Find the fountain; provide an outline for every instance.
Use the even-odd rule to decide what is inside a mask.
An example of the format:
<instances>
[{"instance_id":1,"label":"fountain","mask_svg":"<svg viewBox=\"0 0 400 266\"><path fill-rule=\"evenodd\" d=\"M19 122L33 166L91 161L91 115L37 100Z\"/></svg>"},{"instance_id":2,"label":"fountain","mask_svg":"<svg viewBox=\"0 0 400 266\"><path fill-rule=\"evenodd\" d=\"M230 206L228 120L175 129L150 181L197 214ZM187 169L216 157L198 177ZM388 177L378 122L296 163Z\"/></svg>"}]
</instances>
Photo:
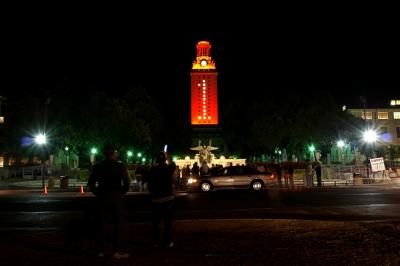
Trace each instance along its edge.
<instances>
[{"instance_id":1,"label":"fountain","mask_svg":"<svg viewBox=\"0 0 400 266\"><path fill-rule=\"evenodd\" d=\"M205 146L206 145L202 145L200 140L198 146L190 148L192 150L197 152L193 159L187 156L183 159L178 159L174 160L175 164L181 169L187 166L192 167L195 162L200 166L206 163L210 169L214 165L222 165L223 167L231 165L242 165L246 163L246 159L242 159L226 158L223 156L216 158L212 151L219 149L211 145L211 140L209 140L209 145Z\"/></svg>"}]
</instances>

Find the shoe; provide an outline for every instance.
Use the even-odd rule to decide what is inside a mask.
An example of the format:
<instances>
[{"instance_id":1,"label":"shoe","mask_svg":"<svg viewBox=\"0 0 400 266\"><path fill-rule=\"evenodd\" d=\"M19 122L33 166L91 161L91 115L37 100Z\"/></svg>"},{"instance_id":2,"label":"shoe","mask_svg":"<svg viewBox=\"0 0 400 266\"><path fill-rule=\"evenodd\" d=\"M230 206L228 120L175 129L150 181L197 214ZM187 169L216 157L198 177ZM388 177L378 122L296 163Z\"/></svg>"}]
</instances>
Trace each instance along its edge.
<instances>
[{"instance_id":1,"label":"shoe","mask_svg":"<svg viewBox=\"0 0 400 266\"><path fill-rule=\"evenodd\" d=\"M97 257L100 258L104 258L104 256L105 256L103 252L99 252L98 254L97 252Z\"/></svg>"},{"instance_id":2,"label":"shoe","mask_svg":"<svg viewBox=\"0 0 400 266\"><path fill-rule=\"evenodd\" d=\"M120 259L128 258L131 256L127 253L123 252L115 252L113 256L115 257L113 258Z\"/></svg>"}]
</instances>

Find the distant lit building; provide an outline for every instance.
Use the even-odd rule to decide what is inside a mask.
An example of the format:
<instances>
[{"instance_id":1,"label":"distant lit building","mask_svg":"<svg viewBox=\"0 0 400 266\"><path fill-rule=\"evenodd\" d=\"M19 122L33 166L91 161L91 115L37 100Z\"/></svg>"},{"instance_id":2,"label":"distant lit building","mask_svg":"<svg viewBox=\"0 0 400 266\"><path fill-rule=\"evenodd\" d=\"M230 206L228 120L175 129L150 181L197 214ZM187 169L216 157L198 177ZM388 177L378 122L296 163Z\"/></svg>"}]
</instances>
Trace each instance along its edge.
<instances>
[{"instance_id":1,"label":"distant lit building","mask_svg":"<svg viewBox=\"0 0 400 266\"><path fill-rule=\"evenodd\" d=\"M218 73L214 62L211 57L211 46L209 42L205 41L201 41L197 43L197 53L196 60L193 61L191 73L191 125L200 125L204 126L211 125L218 125L218 106L217 83L217 77Z\"/></svg>"},{"instance_id":2,"label":"distant lit building","mask_svg":"<svg viewBox=\"0 0 400 266\"><path fill-rule=\"evenodd\" d=\"M400 100L390 100L390 107L383 108L379 108L353 109L349 108L348 112L359 118L366 120L366 124L368 128L374 129L378 134L378 142L389 145L400 145Z\"/></svg>"}]
</instances>

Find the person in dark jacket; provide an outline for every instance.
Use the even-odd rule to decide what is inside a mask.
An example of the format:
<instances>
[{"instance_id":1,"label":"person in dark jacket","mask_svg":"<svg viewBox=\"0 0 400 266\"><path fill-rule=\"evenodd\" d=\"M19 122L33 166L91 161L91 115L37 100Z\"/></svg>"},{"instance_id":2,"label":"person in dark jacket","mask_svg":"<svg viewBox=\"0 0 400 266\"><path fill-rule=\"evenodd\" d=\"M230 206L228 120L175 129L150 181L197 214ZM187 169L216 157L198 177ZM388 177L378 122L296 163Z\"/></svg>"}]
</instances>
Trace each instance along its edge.
<instances>
[{"instance_id":1,"label":"person in dark jacket","mask_svg":"<svg viewBox=\"0 0 400 266\"><path fill-rule=\"evenodd\" d=\"M165 152L160 152L157 157L157 164L151 168L148 177L148 188L152 202L152 239L154 247L172 247L174 244L172 240L172 215L174 195L173 180L174 165L167 164L167 156ZM160 238L160 223L162 219L164 223L164 232L162 238Z\"/></svg>"},{"instance_id":2,"label":"person in dark jacket","mask_svg":"<svg viewBox=\"0 0 400 266\"><path fill-rule=\"evenodd\" d=\"M322 186L322 182L321 178L322 174L321 162L320 161L316 161L315 166L315 170L317 181L317 186L320 187Z\"/></svg>"},{"instance_id":3,"label":"person in dark jacket","mask_svg":"<svg viewBox=\"0 0 400 266\"><path fill-rule=\"evenodd\" d=\"M106 145L103 150L105 158L103 161L95 165L94 166L88 181L88 186L90 190L97 198L98 229L97 248L97 255L100 257L104 257L104 238L107 219L109 216L113 224L113 245L114 257L118 259L130 257L128 253L124 252L125 219L124 196L129 189L130 182L126 166L116 161L116 151L113 145Z\"/></svg>"}]
</instances>

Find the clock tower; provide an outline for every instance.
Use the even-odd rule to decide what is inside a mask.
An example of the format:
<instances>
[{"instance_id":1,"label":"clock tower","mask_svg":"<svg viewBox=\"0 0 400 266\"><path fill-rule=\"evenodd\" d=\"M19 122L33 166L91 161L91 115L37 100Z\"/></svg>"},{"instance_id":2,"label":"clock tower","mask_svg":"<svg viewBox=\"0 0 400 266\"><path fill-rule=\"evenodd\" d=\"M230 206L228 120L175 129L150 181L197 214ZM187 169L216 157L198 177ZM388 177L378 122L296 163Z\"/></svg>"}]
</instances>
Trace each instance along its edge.
<instances>
[{"instance_id":1,"label":"clock tower","mask_svg":"<svg viewBox=\"0 0 400 266\"><path fill-rule=\"evenodd\" d=\"M218 147L218 152L225 152L227 148L222 136L222 128L219 127L218 107L217 78L218 74L215 63L212 59L211 54L211 44L207 41L199 41L196 46L197 50L196 60L192 64L192 68L190 73L191 79L191 113L192 145L197 146L199 142L203 145L210 143L214 146Z\"/></svg>"},{"instance_id":2,"label":"clock tower","mask_svg":"<svg viewBox=\"0 0 400 266\"><path fill-rule=\"evenodd\" d=\"M209 42L205 41L201 41L197 43L197 53L196 60L193 61L191 73L191 125L212 126L217 126L218 122L217 76L218 74L215 64L211 57L211 46Z\"/></svg>"}]
</instances>

